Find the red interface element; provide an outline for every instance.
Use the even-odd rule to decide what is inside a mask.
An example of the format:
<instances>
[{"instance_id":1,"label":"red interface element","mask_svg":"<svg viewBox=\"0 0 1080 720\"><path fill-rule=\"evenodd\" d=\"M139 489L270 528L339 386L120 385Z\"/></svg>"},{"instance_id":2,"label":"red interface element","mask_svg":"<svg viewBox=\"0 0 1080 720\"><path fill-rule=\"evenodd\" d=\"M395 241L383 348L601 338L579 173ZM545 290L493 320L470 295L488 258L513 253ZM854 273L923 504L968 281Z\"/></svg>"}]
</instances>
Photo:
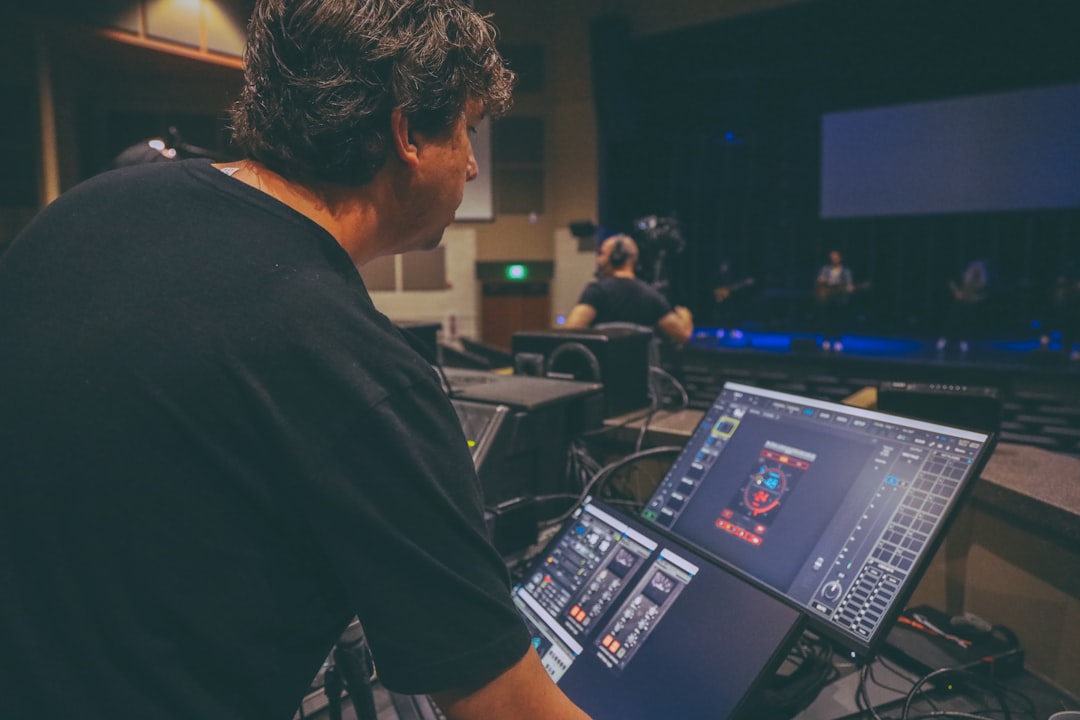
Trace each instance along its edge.
<instances>
[{"instance_id":1,"label":"red interface element","mask_svg":"<svg viewBox=\"0 0 1080 720\"><path fill-rule=\"evenodd\" d=\"M746 481L735 494L715 522L716 527L754 546L761 546L765 535L789 494L799 479L810 467L815 455L789 448L787 452L767 442L760 452L756 463L749 473Z\"/></svg>"}]
</instances>

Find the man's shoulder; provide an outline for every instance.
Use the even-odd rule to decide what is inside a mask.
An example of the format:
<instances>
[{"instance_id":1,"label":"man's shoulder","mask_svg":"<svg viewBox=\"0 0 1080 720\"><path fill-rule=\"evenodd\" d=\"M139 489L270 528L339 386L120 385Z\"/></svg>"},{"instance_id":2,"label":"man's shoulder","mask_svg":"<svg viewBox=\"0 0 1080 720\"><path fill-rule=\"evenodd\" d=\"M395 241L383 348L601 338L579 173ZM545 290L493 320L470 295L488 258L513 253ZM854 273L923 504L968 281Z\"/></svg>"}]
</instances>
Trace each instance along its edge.
<instances>
[{"instance_id":1,"label":"man's shoulder","mask_svg":"<svg viewBox=\"0 0 1080 720\"><path fill-rule=\"evenodd\" d=\"M653 290L652 286L648 283L641 279L636 277L628 277L612 276L608 277L599 278L596 282L600 283L609 288L623 289L628 288Z\"/></svg>"},{"instance_id":2,"label":"man's shoulder","mask_svg":"<svg viewBox=\"0 0 1080 720\"><path fill-rule=\"evenodd\" d=\"M628 286L633 288L640 294L654 298L664 299L663 293L652 284L642 279L636 278L627 278Z\"/></svg>"}]
</instances>

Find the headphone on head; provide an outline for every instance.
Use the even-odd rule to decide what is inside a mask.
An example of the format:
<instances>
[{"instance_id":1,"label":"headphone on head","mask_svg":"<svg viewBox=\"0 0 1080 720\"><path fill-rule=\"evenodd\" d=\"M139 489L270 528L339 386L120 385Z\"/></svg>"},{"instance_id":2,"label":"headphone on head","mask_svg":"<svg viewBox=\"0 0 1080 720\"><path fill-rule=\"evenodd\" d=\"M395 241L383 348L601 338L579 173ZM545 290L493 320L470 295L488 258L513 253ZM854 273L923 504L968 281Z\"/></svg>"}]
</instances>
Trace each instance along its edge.
<instances>
[{"instance_id":1,"label":"headphone on head","mask_svg":"<svg viewBox=\"0 0 1080 720\"><path fill-rule=\"evenodd\" d=\"M622 268L630 257L625 247L622 236L617 236L608 259L610 266L615 269Z\"/></svg>"}]
</instances>

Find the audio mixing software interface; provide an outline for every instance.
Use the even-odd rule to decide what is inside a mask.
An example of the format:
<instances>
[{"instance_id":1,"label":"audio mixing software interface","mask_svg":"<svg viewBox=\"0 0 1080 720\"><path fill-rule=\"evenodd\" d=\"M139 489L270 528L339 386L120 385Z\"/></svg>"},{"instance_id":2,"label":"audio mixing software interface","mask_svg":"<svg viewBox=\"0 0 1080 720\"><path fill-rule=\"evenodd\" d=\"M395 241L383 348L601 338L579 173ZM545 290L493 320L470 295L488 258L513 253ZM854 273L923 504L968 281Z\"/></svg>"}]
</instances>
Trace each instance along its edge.
<instances>
[{"instance_id":1,"label":"audio mixing software interface","mask_svg":"<svg viewBox=\"0 0 1080 720\"><path fill-rule=\"evenodd\" d=\"M745 700L757 682L775 670L802 620L799 612L697 554L666 539L641 521L591 500L577 510L514 591L514 601L533 634L533 643L548 673L573 700L597 720L632 720L662 717L730 717Z\"/></svg>"}]
</instances>

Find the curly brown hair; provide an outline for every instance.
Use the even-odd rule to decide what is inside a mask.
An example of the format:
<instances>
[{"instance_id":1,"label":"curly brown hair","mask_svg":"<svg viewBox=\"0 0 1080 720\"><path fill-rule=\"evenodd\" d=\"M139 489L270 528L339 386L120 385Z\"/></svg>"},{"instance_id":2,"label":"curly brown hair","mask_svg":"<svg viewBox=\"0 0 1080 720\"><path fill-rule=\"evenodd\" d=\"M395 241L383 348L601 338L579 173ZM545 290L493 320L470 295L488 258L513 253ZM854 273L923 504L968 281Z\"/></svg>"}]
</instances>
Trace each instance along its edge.
<instances>
[{"instance_id":1,"label":"curly brown hair","mask_svg":"<svg viewBox=\"0 0 1080 720\"><path fill-rule=\"evenodd\" d=\"M514 76L495 47L495 27L461 0L258 0L249 23L245 63L245 85L231 112L234 141L242 152L288 179L307 183L361 186L371 181L391 152L390 116L395 107L403 109L414 131L437 137L451 130L463 113L467 99L479 100L488 115L497 118L509 109Z\"/></svg>"}]
</instances>

